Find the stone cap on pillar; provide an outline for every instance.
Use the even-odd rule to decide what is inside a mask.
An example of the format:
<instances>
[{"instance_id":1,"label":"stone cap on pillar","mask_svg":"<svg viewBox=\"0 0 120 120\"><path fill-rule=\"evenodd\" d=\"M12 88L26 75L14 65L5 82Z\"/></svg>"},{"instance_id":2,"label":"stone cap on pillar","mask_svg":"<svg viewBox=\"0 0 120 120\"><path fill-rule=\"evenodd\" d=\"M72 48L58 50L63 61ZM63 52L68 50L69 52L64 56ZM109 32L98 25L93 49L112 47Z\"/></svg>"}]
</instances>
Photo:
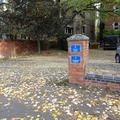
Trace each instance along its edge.
<instances>
[{"instance_id":1,"label":"stone cap on pillar","mask_svg":"<svg viewBox=\"0 0 120 120\"><path fill-rule=\"evenodd\" d=\"M86 36L81 34L77 34L73 35L68 38L67 39L68 43L70 41L89 41L89 37Z\"/></svg>"}]
</instances>

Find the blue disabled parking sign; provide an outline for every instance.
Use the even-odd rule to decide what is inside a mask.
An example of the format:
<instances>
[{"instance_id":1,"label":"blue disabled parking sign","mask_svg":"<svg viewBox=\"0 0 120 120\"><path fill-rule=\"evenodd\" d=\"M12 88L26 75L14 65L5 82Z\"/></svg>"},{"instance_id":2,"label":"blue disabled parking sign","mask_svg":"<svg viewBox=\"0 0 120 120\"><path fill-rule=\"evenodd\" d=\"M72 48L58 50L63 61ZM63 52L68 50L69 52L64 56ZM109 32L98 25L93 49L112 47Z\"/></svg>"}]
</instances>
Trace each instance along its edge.
<instances>
[{"instance_id":1,"label":"blue disabled parking sign","mask_svg":"<svg viewBox=\"0 0 120 120\"><path fill-rule=\"evenodd\" d=\"M79 45L70 45L70 52L75 53L81 52L81 46Z\"/></svg>"},{"instance_id":2,"label":"blue disabled parking sign","mask_svg":"<svg viewBox=\"0 0 120 120\"><path fill-rule=\"evenodd\" d=\"M81 62L81 57L79 56L71 56L71 63L74 64L80 64Z\"/></svg>"}]
</instances>

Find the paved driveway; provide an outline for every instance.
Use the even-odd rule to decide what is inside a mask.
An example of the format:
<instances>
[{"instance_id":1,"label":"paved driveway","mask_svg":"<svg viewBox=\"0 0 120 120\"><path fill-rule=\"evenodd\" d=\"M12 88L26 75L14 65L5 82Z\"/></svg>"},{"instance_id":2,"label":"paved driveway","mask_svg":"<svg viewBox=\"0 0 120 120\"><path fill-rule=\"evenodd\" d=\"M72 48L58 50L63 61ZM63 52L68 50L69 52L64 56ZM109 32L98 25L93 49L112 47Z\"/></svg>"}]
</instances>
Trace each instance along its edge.
<instances>
[{"instance_id":1,"label":"paved driveway","mask_svg":"<svg viewBox=\"0 0 120 120\"><path fill-rule=\"evenodd\" d=\"M120 64L116 64L115 61L115 51L109 50L110 51L96 50L90 50L90 58L89 63L87 68L87 72L90 73L104 75L118 77L120 77Z\"/></svg>"},{"instance_id":2,"label":"paved driveway","mask_svg":"<svg viewBox=\"0 0 120 120\"><path fill-rule=\"evenodd\" d=\"M26 57L8 60L0 60L0 120L17 120L15 119L22 120L120 120L120 93L110 93L106 92L101 89L85 88L78 86L68 84L67 79L68 81L67 70L67 56L53 56L49 57L42 56L38 57ZM102 74L107 74L116 75L120 72L115 68L119 69L118 64L115 64L113 59L100 59L98 56L97 58L91 54L90 60L88 65L87 72L90 72ZM105 71L110 70L113 74ZM96 52L95 50L91 52Z\"/></svg>"}]
</instances>

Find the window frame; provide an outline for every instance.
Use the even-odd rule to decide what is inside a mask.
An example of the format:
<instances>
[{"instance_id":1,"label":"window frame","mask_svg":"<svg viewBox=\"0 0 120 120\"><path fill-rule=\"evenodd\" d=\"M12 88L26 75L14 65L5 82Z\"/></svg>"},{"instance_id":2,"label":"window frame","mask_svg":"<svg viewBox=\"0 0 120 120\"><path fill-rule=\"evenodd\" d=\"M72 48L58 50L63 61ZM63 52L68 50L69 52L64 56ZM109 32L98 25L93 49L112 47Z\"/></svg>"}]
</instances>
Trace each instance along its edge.
<instances>
[{"instance_id":1,"label":"window frame","mask_svg":"<svg viewBox=\"0 0 120 120\"><path fill-rule=\"evenodd\" d=\"M115 12L116 12L120 11L120 6L113 6L114 13Z\"/></svg>"},{"instance_id":2,"label":"window frame","mask_svg":"<svg viewBox=\"0 0 120 120\"><path fill-rule=\"evenodd\" d=\"M73 27L71 26L66 26L65 30L65 34L71 34L72 36L73 32ZM70 33L69 31L70 29Z\"/></svg>"},{"instance_id":3,"label":"window frame","mask_svg":"<svg viewBox=\"0 0 120 120\"><path fill-rule=\"evenodd\" d=\"M113 30L119 30L120 28L120 23L119 22L114 22L113 25ZM114 25L117 23L118 25L119 26Z\"/></svg>"}]
</instances>

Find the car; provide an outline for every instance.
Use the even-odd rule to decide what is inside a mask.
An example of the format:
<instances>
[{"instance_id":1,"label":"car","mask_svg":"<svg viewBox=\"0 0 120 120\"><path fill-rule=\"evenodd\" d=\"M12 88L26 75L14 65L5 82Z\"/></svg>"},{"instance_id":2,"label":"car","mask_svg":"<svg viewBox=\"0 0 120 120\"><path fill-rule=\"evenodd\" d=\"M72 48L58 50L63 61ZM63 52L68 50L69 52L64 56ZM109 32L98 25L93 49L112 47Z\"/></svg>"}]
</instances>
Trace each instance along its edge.
<instances>
[{"instance_id":1,"label":"car","mask_svg":"<svg viewBox=\"0 0 120 120\"><path fill-rule=\"evenodd\" d=\"M120 46L118 46L116 52L115 59L116 63L120 63Z\"/></svg>"},{"instance_id":2,"label":"car","mask_svg":"<svg viewBox=\"0 0 120 120\"><path fill-rule=\"evenodd\" d=\"M116 50L117 48L117 44L120 43L120 36L116 35L106 35L108 36L104 36L103 39L103 49L106 50Z\"/></svg>"}]
</instances>

